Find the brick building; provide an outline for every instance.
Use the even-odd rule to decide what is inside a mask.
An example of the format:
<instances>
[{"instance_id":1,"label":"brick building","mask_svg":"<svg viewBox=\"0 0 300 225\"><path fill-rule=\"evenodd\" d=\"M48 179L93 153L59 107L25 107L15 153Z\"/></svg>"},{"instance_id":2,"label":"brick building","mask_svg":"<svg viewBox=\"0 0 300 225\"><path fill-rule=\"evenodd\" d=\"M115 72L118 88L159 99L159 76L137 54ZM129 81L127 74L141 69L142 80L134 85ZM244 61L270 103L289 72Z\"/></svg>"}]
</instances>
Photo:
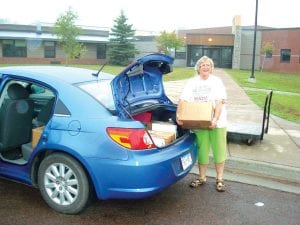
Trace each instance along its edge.
<instances>
[{"instance_id":1,"label":"brick building","mask_svg":"<svg viewBox=\"0 0 300 225\"><path fill-rule=\"evenodd\" d=\"M247 26L241 26L241 18L237 15L233 20L233 25L229 27L207 28L203 29L181 30L178 31L178 35L185 39L185 48L179 52L179 58L177 58L177 52L174 54L178 65L194 66L197 59L203 55L207 55L213 59L216 67L242 69L251 69L252 63L253 46L254 40L254 28ZM255 69L258 70L262 68L267 71L287 72L294 73L300 73L300 28L272 28L259 26L257 27L255 57ZM265 43L270 43L272 46L272 51L266 55L263 51L263 47Z\"/></svg>"},{"instance_id":2,"label":"brick building","mask_svg":"<svg viewBox=\"0 0 300 225\"><path fill-rule=\"evenodd\" d=\"M178 30L178 36L184 38L186 46L173 52L175 59L174 66L194 66L195 62L203 55L207 55L213 59L216 67L224 68L247 69L251 69L253 48L254 28L250 26L241 26L241 18L237 15L233 20L232 26L212 28L182 30ZM51 26L4 24L0 24L0 63L64 63L64 53L57 43L57 38L51 31ZM262 68L266 71L274 71L283 72L300 73L300 28L274 28L257 26L256 43L255 68L257 70ZM86 54L70 62L76 64L101 64L107 59L106 52L109 39L109 31L93 27L94 28L83 28L83 33L78 37L78 41L84 43L87 49ZM137 57L154 52L158 51L157 45L154 35L144 35L142 36L136 36L135 46L138 51ZM265 43L272 44L272 51L266 55L262 50Z\"/></svg>"},{"instance_id":3,"label":"brick building","mask_svg":"<svg viewBox=\"0 0 300 225\"><path fill-rule=\"evenodd\" d=\"M263 30L262 35L262 43L271 43L273 47L273 51L265 56L263 55L261 60L264 70L272 71L285 72L287 71L290 72L300 73L300 28L288 28L284 29L267 29Z\"/></svg>"}]
</instances>

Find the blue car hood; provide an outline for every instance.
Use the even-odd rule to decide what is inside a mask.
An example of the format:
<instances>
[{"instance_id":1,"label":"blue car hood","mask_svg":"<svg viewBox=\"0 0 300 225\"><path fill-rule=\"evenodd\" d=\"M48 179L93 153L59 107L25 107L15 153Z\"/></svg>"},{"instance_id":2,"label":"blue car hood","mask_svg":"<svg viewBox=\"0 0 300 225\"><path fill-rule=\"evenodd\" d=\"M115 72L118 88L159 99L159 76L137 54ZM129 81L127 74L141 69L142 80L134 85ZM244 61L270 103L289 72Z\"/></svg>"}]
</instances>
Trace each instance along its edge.
<instances>
[{"instance_id":1,"label":"blue car hood","mask_svg":"<svg viewBox=\"0 0 300 225\"><path fill-rule=\"evenodd\" d=\"M123 118L127 118L141 110L145 107L157 104L173 104L169 98L165 94L162 79L163 74L166 74L172 71L172 66L174 59L171 57L166 55L155 53L157 54L150 54L136 60L129 65L118 75L113 79L112 83L113 97L118 115Z\"/></svg>"}]
</instances>

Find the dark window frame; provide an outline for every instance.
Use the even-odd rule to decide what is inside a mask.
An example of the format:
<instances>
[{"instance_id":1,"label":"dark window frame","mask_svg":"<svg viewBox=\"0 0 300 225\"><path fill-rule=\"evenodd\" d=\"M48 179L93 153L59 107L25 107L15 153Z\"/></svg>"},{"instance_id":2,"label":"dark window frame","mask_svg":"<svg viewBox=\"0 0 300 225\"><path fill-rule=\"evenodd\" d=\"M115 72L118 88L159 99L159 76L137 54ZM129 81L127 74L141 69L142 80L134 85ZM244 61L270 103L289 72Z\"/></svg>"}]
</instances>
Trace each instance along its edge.
<instances>
[{"instance_id":1,"label":"dark window frame","mask_svg":"<svg viewBox=\"0 0 300 225\"><path fill-rule=\"evenodd\" d=\"M182 47L178 49L175 49L175 59L186 59L187 57L187 52L186 47Z\"/></svg>"},{"instance_id":2,"label":"dark window frame","mask_svg":"<svg viewBox=\"0 0 300 225\"><path fill-rule=\"evenodd\" d=\"M272 58L272 52L266 52L265 57L266 58Z\"/></svg>"},{"instance_id":3,"label":"dark window frame","mask_svg":"<svg viewBox=\"0 0 300 225\"><path fill-rule=\"evenodd\" d=\"M107 48L106 44L97 44L96 47L96 58L99 59L106 59L106 54Z\"/></svg>"},{"instance_id":4,"label":"dark window frame","mask_svg":"<svg viewBox=\"0 0 300 225\"><path fill-rule=\"evenodd\" d=\"M12 39L5 39L3 40L2 41L2 57L20 57L24 58L27 57L27 44L26 40ZM20 43L24 43L24 46L17 46L18 44L17 45L18 41ZM9 44L4 42L12 42Z\"/></svg>"},{"instance_id":5,"label":"dark window frame","mask_svg":"<svg viewBox=\"0 0 300 225\"><path fill-rule=\"evenodd\" d=\"M280 52L280 63L290 63L291 57L291 49L281 49Z\"/></svg>"},{"instance_id":6,"label":"dark window frame","mask_svg":"<svg viewBox=\"0 0 300 225\"><path fill-rule=\"evenodd\" d=\"M44 42L44 58L56 58L56 43L51 41L48 41ZM52 44L53 42L53 45L50 45L50 43Z\"/></svg>"},{"instance_id":7,"label":"dark window frame","mask_svg":"<svg viewBox=\"0 0 300 225\"><path fill-rule=\"evenodd\" d=\"M179 52L175 51L175 59L186 59L186 52Z\"/></svg>"}]
</instances>

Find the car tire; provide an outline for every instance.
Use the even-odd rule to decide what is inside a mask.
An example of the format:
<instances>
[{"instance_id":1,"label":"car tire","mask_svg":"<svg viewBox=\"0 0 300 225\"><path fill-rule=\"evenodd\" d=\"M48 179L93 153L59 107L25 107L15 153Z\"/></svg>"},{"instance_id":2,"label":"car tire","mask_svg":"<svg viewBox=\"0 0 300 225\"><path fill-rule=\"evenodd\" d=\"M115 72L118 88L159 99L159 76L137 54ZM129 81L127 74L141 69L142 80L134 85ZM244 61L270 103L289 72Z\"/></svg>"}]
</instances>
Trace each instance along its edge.
<instances>
[{"instance_id":1,"label":"car tire","mask_svg":"<svg viewBox=\"0 0 300 225\"><path fill-rule=\"evenodd\" d=\"M87 205L90 199L91 191L88 178L85 172L80 163L70 156L65 154L59 153L55 153L46 157L41 163L38 172L38 182L40 191L43 198L50 207L57 211L61 213L68 214L76 214L82 211Z\"/></svg>"}]
</instances>

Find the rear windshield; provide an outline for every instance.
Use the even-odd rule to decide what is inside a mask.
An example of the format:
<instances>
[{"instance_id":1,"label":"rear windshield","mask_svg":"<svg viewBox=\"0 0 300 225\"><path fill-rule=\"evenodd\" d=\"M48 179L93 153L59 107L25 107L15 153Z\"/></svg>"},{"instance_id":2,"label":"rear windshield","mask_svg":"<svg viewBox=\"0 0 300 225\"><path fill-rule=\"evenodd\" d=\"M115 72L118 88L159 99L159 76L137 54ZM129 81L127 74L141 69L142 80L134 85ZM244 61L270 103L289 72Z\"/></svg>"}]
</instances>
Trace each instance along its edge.
<instances>
[{"instance_id":1,"label":"rear windshield","mask_svg":"<svg viewBox=\"0 0 300 225\"><path fill-rule=\"evenodd\" d=\"M78 84L78 87L88 93L97 100L105 107L109 110L111 111L115 111L115 107L113 98L112 94L111 85L111 80L99 80L97 81L90 82L88 83L84 83Z\"/></svg>"}]
</instances>

